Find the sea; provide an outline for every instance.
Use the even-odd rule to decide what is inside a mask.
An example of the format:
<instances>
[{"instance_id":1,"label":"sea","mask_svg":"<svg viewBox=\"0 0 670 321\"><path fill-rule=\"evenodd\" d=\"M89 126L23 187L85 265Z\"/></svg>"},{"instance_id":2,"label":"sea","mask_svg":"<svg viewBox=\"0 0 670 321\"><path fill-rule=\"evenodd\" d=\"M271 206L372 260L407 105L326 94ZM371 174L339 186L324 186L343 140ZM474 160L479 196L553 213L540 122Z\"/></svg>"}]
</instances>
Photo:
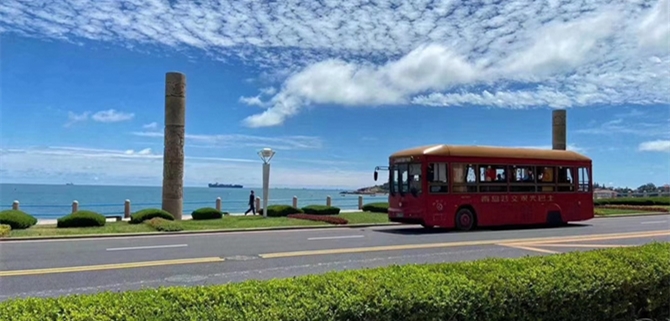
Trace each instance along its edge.
<instances>
[{"instance_id":1,"label":"sea","mask_svg":"<svg viewBox=\"0 0 670 321\"><path fill-rule=\"evenodd\" d=\"M115 186L81 185L0 184L0 210L10 209L14 201L19 201L20 209L40 219L55 219L71 213L73 203L76 199L80 210L90 210L106 215L118 215L124 213L124 203L126 199L130 200L132 212L146 208L161 208L162 188L158 186ZM244 213L248 208L248 198L250 191L254 190L256 195L262 199L262 188L220 188L198 187L184 187L184 215L190 215L193 210L203 207L215 207L217 197L222 198L222 210L234 215ZM268 204L282 204L291 205L293 196L298 197L298 207L315 204L326 205L327 196L331 196L332 205L345 210L354 210L358 208L358 195L344 195L339 193L343 190L309 189L270 188ZM377 195L363 195L364 203L387 201L387 195L379 194Z\"/></svg>"}]
</instances>

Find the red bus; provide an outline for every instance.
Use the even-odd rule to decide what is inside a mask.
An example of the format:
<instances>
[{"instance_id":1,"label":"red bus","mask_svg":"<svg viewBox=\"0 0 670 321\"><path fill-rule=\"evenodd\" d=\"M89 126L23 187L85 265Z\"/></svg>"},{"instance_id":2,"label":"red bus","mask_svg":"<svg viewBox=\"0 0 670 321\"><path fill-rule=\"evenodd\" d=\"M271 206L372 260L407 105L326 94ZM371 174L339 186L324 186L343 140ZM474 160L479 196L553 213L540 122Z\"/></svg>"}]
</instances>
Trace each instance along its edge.
<instances>
[{"instance_id":1,"label":"red bus","mask_svg":"<svg viewBox=\"0 0 670 321\"><path fill-rule=\"evenodd\" d=\"M571 221L584 221L594 217L592 178L592 162L590 158L572 151L472 146L434 145L413 148L396 152L389 157L389 167L375 167L374 178L378 179L378 169L389 169L389 205L388 214L390 221L409 224L420 224L427 228L437 227L470 230L475 227L538 224L563 225Z\"/></svg>"}]
</instances>

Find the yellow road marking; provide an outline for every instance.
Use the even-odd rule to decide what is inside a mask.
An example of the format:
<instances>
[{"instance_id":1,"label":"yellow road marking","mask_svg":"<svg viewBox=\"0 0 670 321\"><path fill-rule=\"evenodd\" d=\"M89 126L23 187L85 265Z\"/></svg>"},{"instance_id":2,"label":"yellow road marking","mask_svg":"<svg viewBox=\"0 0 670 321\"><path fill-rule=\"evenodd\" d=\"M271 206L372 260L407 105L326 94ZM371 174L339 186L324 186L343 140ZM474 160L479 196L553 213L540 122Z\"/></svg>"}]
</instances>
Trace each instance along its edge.
<instances>
[{"instance_id":1,"label":"yellow road marking","mask_svg":"<svg viewBox=\"0 0 670 321\"><path fill-rule=\"evenodd\" d=\"M572 247L577 248L604 248L625 247L629 247L634 245L607 244L537 244L543 247L563 247L568 248ZM535 245L535 242L534 244L531 245Z\"/></svg>"},{"instance_id":2,"label":"yellow road marking","mask_svg":"<svg viewBox=\"0 0 670 321\"><path fill-rule=\"evenodd\" d=\"M488 240L441 243L415 244L363 247L316 250L284 252L261 254L259 256L266 259L273 258L278 258L319 255L348 254L381 251L389 251L408 250L440 248L466 246L489 245L501 244L510 245L536 245L537 243L564 242L571 242L612 239L639 238L657 236L665 236L670 235L670 230L624 233L613 233L585 236L567 236L536 238L514 239Z\"/></svg>"},{"instance_id":3,"label":"yellow road marking","mask_svg":"<svg viewBox=\"0 0 670 321\"><path fill-rule=\"evenodd\" d=\"M521 249L531 251L545 253L554 254L561 253L559 252L549 250L532 247L527 246L515 245L501 244L497 244L499 245L508 247L513 248Z\"/></svg>"},{"instance_id":4,"label":"yellow road marking","mask_svg":"<svg viewBox=\"0 0 670 321\"><path fill-rule=\"evenodd\" d=\"M225 259L218 257L204 257L206 258L183 259L168 260L150 261L126 263L108 264L84 266L65 267L53 268L47 268L24 270L0 271L0 277L16 276L37 275L74 272L83 272L105 270L147 267L184 264L207 263L221 262Z\"/></svg>"}]
</instances>

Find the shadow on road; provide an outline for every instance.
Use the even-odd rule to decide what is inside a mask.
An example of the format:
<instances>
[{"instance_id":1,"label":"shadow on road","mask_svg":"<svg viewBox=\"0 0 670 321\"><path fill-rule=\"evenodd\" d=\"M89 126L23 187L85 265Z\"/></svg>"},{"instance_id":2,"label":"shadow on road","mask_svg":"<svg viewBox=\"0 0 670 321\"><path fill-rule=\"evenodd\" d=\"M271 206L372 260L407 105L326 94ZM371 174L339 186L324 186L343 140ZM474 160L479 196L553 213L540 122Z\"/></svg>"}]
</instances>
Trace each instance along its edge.
<instances>
[{"instance_id":1,"label":"shadow on road","mask_svg":"<svg viewBox=\"0 0 670 321\"><path fill-rule=\"evenodd\" d=\"M461 231L453 229L439 228L434 228L430 229L424 228L418 225L407 225L407 227L402 227L398 228L374 230L376 232L403 235L423 235L432 234L455 233L471 233L495 231L527 230L538 229L536 230L560 229L566 229L592 226L589 224L571 223L567 225L555 227L544 225L523 225L519 226L513 225L490 227L483 227L474 229L470 231Z\"/></svg>"}]
</instances>

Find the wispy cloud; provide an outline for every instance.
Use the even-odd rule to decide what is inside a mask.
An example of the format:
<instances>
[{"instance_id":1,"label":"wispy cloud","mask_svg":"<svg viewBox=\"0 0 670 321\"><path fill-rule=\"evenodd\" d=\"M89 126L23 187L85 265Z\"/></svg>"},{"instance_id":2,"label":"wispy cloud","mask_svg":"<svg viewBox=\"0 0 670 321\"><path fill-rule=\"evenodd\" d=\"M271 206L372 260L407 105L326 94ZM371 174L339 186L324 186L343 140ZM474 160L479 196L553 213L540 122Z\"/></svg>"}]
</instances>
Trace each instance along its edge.
<instances>
[{"instance_id":1,"label":"wispy cloud","mask_svg":"<svg viewBox=\"0 0 670 321\"><path fill-rule=\"evenodd\" d=\"M648 1L586 1L564 4L526 0L493 2L484 4L465 1L410 2L391 5L384 1L360 3L352 0L323 4L317 1L250 3L228 0L214 2L172 1L121 1L63 0L44 5L41 1L5 0L0 5L0 24L6 32L79 42L83 39L112 42L123 46L139 48L143 44L157 44L164 48L195 48L221 60L233 59L258 66L260 75L276 75L282 84L260 90L260 96L240 99L245 103L268 108L245 119L243 123L250 127L279 126L308 106L327 104L354 106L373 106L407 104L438 106L490 106L502 108L561 107L601 105L640 105L669 103L670 86L670 47L667 40L670 30L667 20L670 0Z\"/></svg>"},{"instance_id":2,"label":"wispy cloud","mask_svg":"<svg viewBox=\"0 0 670 321\"><path fill-rule=\"evenodd\" d=\"M270 137L236 134L214 135L186 134L186 139L191 141L197 146L209 148L216 147L221 148L244 147L264 148L268 147L279 150L299 150L320 149L323 144L322 140L318 137L310 136L302 136L298 135L290 136ZM134 132L131 134L142 137L149 137L162 138L164 134L161 132L154 132L146 131L144 132Z\"/></svg>"},{"instance_id":3,"label":"wispy cloud","mask_svg":"<svg viewBox=\"0 0 670 321\"><path fill-rule=\"evenodd\" d=\"M0 174L4 180L17 178L28 179L38 177L43 181L53 180L70 181L72 177L83 177L103 183L119 183L130 182L159 185L162 179L162 155L154 153L151 149L133 150L115 150L60 146L43 148L0 149L3 170ZM203 185L215 181L237 182L246 185L259 186L261 182L260 160L210 157L185 156L185 183L191 185ZM373 182L368 172L351 171L326 168L315 171L297 167L293 162L288 161L283 163L277 163L273 166L272 175L273 186L282 187L339 187L348 188L364 186Z\"/></svg>"},{"instance_id":4,"label":"wispy cloud","mask_svg":"<svg viewBox=\"0 0 670 321\"><path fill-rule=\"evenodd\" d=\"M158 126L157 122L152 122L147 124L146 124L142 126L144 128L142 129L154 130L158 128Z\"/></svg>"},{"instance_id":5,"label":"wispy cloud","mask_svg":"<svg viewBox=\"0 0 670 321\"><path fill-rule=\"evenodd\" d=\"M670 140L656 140L654 141L650 141L641 143L638 147L639 151L650 152L661 152L670 153Z\"/></svg>"},{"instance_id":6,"label":"wispy cloud","mask_svg":"<svg viewBox=\"0 0 670 321\"><path fill-rule=\"evenodd\" d=\"M584 128L576 130L575 133L582 134L605 135L609 136L622 134L651 137L670 137L670 131L667 129L670 128L670 120L665 119L657 120L633 121L629 121L630 115L628 118L624 117L610 120L599 125L588 128Z\"/></svg>"},{"instance_id":7,"label":"wispy cloud","mask_svg":"<svg viewBox=\"0 0 670 321\"><path fill-rule=\"evenodd\" d=\"M65 127L69 127L76 123L88 121L89 119L96 122L107 123L121 122L131 120L135 117L134 113L130 113L120 112L113 109L109 109L96 112L92 114L89 110L81 113L75 113L71 111L68 112L68 121L64 125Z\"/></svg>"},{"instance_id":8,"label":"wispy cloud","mask_svg":"<svg viewBox=\"0 0 670 321\"><path fill-rule=\"evenodd\" d=\"M120 112L113 109L106 110L97 112L91 116L92 120L99 122L106 123L121 122L130 120L134 118L134 113L130 113Z\"/></svg>"}]
</instances>

